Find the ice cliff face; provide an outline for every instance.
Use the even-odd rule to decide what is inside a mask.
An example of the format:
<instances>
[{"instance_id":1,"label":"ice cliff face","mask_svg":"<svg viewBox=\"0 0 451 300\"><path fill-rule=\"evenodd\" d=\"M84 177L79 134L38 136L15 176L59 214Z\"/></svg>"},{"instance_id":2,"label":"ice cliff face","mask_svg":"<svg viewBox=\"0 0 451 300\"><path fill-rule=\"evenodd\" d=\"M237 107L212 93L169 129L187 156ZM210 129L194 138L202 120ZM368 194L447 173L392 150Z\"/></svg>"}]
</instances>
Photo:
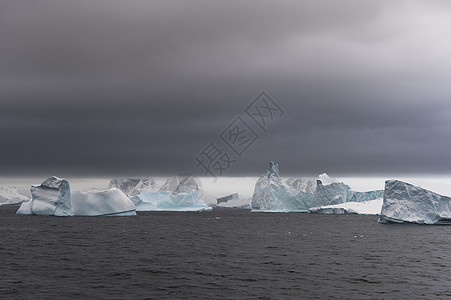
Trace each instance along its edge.
<instances>
[{"instance_id":1,"label":"ice cliff face","mask_svg":"<svg viewBox=\"0 0 451 300\"><path fill-rule=\"evenodd\" d=\"M132 197L137 195L143 192L149 192L154 191L157 189L155 180L152 178L140 178L132 179L111 179L107 189L117 188L124 192L128 197Z\"/></svg>"},{"instance_id":2,"label":"ice cliff face","mask_svg":"<svg viewBox=\"0 0 451 300\"><path fill-rule=\"evenodd\" d=\"M19 193L16 187L12 186L2 186L4 187L0 187L0 205L18 205L22 203L23 201L27 201L30 200L26 196L19 194Z\"/></svg>"},{"instance_id":3,"label":"ice cliff face","mask_svg":"<svg viewBox=\"0 0 451 300\"><path fill-rule=\"evenodd\" d=\"M382 190L377 190L365 192L360 192L349 190L348 193L347 198L347 202L364 202L373 200L381 198L383 198L384 191Z\"/></svg>"},{"instance_id":4,"label":"ice cliff face","mask_svg":"<svg viewBox=\"0 0 451 300\"><path fill-rule=\"evenodd\" d=\"M385 182L384 198L379 221L381 223L393 222L398 223L407 222L423 224L451 224L451 197L443 196L428 190L397 180L389 180Z\"/></svg>"},{"instance_id":5,"label":"ice cliff face","mask_svg":"<svg viewBox=\"0 0 451 300\"><path fill-rule=\"evenodd\" d=\"M70 190L70 186L67 180L59 178L54 176L46 179L41 185L33 185L31 188L32 200L23 203L17 212L17 214L53 215L58 216L69 216L73 215L71 207Z\"/></svg>"},{"instance_id":6,"label":"ice cliff face","mask_svg":"<svg viewBox=\"0 0 451 300\"><path fill-rule=\"evenodd\" d=\"M314 199L312 205L315 207L326 205L332 205L347 202L347 195L350 188L347 184L341 183L332 182L327 185L323 185L321 180L317 180L317 184L316 191L314 195Z\"/></svg>"},{"instance_id":7,"label":"ice cliff face","mask_svg":"<svg viewBox=\"0 0 451 300\"><path fill-rule=\"evenodd\" d=\"M199 199L197 192L194 190L192 190L187 193L182 193L174 194L168 191L164 192L144 192L136 196L131 199L135 205L137 211L202 211L211 210L212 208L208 206L205 202Z\"/></svg>"},{"instance_id":8,"label":"ice cliff face","mask_svg":"<svg viewBox=\"0 0 451 300\"><path fill-rule=\"evenodd\" d=\"M278 166L271 161L269 168L260 178L256 183L251 203L252 209L256 210L277 211L306 211L311 207L313 195L296 190L282 181L279 176L279 171Z\"/></svg>"}]
</instances>

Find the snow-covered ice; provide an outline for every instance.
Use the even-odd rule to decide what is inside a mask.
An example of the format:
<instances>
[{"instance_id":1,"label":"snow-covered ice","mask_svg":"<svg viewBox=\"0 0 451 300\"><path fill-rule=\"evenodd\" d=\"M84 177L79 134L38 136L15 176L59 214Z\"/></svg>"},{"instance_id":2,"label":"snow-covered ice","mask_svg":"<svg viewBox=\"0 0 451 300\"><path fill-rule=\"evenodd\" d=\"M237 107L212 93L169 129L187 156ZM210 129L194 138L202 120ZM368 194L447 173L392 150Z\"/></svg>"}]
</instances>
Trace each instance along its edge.
<instances>
[{"instance_id":1,"label":"snow-covered ice","mask_svg":"<svg viewBox=\"0 0 451 300\"><path fill-rule=\"evenodd\" d=\"M330 214L355 214L374 215L378 215L380 214L383 201L383 197L378 199L360 202L348 202L339 204L323 206L319 207L313 207L309 209L309 213Z\"/></svg>"},{"instance_id":2,"label":"snow-covered ice","mask_svg":"<svg viewBox=\"0 0 451 300\"><path fill-rule=\"evenodd\" d=\"M179 193L175 194L169 191L161 192L144 192L136 196L131 199L135 205L137 211L205 211L213 209L207 205L203 200L199 199L197 192L195 190L191 190L187 193Z\"/></svg>"},{"instance_id":3,"label":"snow-covered ice","mask_svg":"<svg viewBox=\"0 0 451 300\"><path fill-rule=\"evenodd\" d=\"M387 180L385 184L384 198L379 221L381 223L385 223L389 222L400 223L406 222L424 224L451 224L451 197L441 195L421 187L417 186L398 180Z\"/></svg>"},{"instance_id":4,"label":"snow-covered ice","mask_svg":"<svg viewBox=\"0 0 451 300\"><path fill-rule=\"evenodd\" d=\"M313 194L306 193L296 190L282 181L279 175L279 170L278 165L273 162L270 162L269 168L260 178L255 185L254 193L252 199L252 203L251 203L253 211L261 210L275 212L298 211L302 211L306 212L311 206L313 198Z\"/></svg>"}]
</instances>

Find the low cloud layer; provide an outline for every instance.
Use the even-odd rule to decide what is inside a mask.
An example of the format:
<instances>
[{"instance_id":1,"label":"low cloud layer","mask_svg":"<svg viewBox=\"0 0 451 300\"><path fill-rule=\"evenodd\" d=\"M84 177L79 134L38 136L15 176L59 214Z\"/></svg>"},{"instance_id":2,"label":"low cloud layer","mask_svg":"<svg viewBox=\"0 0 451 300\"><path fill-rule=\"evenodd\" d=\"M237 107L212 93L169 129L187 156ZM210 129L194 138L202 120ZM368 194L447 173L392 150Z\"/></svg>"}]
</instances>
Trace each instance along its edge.
<instances>
[{"instance_id":1,"label":"low cloud layer","mask_svg":"<svg viewBox=\"0 0 451 300\"><path fill-rule=\"evenodd\" d=\"M449 33L451 26L451 5L444 1L280 1L129 1L7 1L0 2L0 142L0 172L4 175L108 175L114 176L195 172L202 175L202 169L196 167L194 157L228 125L263 90L268 92L284 110L285 114L270 124L268 133L263 135L225 175L261 174L269 160L278 161L284 174L361 174L450 173L451 116L451 69Z\"/></svg>"}]
</instances>

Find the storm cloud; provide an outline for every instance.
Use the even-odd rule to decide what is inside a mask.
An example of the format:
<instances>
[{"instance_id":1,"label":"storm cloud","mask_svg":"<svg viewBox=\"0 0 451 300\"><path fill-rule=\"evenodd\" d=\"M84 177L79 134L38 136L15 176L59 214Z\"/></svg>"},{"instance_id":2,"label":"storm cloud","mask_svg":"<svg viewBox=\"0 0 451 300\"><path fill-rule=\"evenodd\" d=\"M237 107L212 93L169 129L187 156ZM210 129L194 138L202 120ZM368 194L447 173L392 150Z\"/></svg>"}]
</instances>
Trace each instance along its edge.
<instances>
[{"instance_id":1,"label":"storm cloud","mask_svg":"<svg viewBox=\"0 0 451 300\"><path fill-rule=\"evenodd\" d=\"M58 1L35 1L7 0L0 3L0 173L21 175L145 175L190 172L202 173L193 159L234 120L264 90L284 109L284 115L270 124L268 133L258 132L261 137L224 175L261 174L270 159L279 162L284 173L304 175L325 172L333 174L360 174L451 173L451 62L450 58L451 5L444 1L140 1Z\"/></svg>"}]
</instances>

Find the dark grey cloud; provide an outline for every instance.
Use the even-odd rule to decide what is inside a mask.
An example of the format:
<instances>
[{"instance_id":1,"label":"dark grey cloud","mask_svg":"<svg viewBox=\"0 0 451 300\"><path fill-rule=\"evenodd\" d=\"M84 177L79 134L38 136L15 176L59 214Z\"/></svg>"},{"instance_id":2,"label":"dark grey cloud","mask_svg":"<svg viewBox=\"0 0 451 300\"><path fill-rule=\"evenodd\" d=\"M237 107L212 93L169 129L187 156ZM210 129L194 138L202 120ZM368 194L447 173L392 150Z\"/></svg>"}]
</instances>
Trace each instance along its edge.
<instances>
[{"instance_id":1,"label":"dark grey cloud","mask_svg":"<svg viewBox=\"0 0 451 300\"><path fill-rule=\"evenodd\" d=\"M1 174L120 175L169 174L185 171L200 172L193 158L230 123L263 89L273 96L285 111L284 117L271 124L269 133L257 141L226 175L260 174L269 160L279 161L285 174L314 174L324 171L337 174L450 173L450 112L451 45L447 37L451 26L451 6L445 1L278 1L98 1L7 1L0 2L0 170Z\"/></svg>"}]
</instances>

